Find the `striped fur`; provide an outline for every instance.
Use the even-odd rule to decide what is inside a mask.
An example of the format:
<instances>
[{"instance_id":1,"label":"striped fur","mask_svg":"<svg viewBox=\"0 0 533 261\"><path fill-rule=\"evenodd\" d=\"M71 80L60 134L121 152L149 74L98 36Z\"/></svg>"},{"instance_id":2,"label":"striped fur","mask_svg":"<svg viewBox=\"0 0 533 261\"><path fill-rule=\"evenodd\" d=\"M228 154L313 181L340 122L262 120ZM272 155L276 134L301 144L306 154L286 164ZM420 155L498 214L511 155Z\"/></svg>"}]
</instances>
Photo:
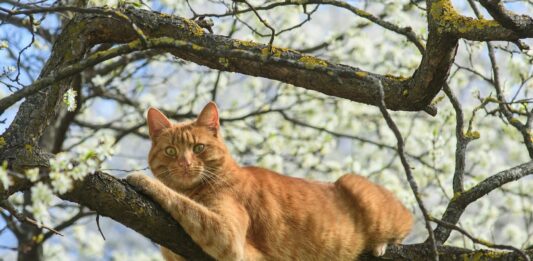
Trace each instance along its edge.
<instances>
[{"instance_id":1,"label":"striped fur","mask_svg":"<svg viewBox=\"0 0 533 261\"><path fill-rule=\"evenodd\" d=\"M289 177L261 168L239 166L230 155L219 133L217 108L213 103L209 103L196 121L172 124L158 111L150 110L148 120L152 141L152 147L149 154L149 164L157 180L141 174L128 175L128 183L140 188L172 215L203 250L218 260L356 260L362 252L369 251L376 255L382 255L387 244L401 242L411 229L413 220L410 213L390 192L360 176L348 173L333 183L324 183ZM187 260L162 247L162 253L167 261ZM200 154L193 151L195 144L205 144L205 148ZM176 149L176 156L169 156L165 152L169 146Z\"/></svg>"}]
</instances>

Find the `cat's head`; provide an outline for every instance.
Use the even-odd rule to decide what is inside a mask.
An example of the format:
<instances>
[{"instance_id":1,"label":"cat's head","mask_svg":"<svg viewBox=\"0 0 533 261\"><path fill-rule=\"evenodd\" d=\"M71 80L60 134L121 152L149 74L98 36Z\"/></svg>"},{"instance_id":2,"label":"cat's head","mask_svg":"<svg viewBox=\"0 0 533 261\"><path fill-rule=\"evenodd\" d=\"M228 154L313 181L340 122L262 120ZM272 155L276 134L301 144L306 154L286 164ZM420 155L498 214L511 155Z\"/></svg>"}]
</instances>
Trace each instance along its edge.
<instances>
[{"instance_id":1,"label":"cat's head","mask_svg":"<svg viewBox=\"0 0 533 261\"><path fill-rule=\"evenodd\" d=\"M148 161L154 176L173 189L182 190L188 190L194 188L200 184L212 182L219 178L221 171L231 159L221 137L217 105L211 101L203 109L196 120L172 124L163 113L153 107L148 110L147 119L152 146L149 153Z\"/></svg>"}]
</instances>

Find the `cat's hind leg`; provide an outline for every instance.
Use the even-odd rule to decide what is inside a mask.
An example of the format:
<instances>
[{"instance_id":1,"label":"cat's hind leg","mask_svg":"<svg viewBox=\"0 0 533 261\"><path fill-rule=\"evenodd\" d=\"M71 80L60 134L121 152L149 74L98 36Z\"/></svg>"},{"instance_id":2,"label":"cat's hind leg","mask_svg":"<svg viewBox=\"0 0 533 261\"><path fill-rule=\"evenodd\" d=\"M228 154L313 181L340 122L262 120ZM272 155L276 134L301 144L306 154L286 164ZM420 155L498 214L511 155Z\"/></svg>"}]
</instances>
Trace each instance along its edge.
<instances>
[{"instance_id":1,"label":"cat's hind leg","mask_svg":"<svg viewBox=\"0 0 533 261\"><path fill-rule=\"evenodd\" d=\"M372 250L372 254L377 257L383 256L385 254L387 246L387 243L383 243L375 246Z\"/></svg>"},{"instance_id":2,"label":"cat's hind leg","mask_svg":"<svg viewBox=\"0 0 533 261\"><path fill-rule=\"evenodd\" d=\"M186 259L181 256L177 254L176 254L168 249L164 247L161 247L161 253L163 257L166 261L187 261Z\"/></svg>"}]
</instances>

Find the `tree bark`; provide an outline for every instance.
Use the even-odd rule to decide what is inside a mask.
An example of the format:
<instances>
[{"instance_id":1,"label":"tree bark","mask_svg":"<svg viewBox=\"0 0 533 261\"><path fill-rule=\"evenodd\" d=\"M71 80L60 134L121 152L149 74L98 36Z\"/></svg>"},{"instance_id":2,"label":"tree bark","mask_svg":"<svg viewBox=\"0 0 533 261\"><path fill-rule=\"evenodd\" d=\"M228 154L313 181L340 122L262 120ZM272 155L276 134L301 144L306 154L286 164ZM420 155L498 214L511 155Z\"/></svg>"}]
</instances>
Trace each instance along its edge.
<instances>
[{"instance_id":1,"label":"tree bark","mask_svg":"<svg viewBox=\"0 0 533 261\"><path fill-rule=\"evenodd\" d=\"M73 190L60 196L64 199L86 206L102 215L107 216L138 232L156 243L166 247L190 260L214 260L204 252L195 244L178 223L166 212L149 198L136 192L133 188L124 181L102 172L97 172L87 176L84 180L76 183ZM495 250L474 250L445 246L438 247L441 260L519 260L517 253ZM389 246L384 257L374 257L366 253L360 260L382 261L387 260L427 260L431 253L431 246L426 244ZM529 256L533 258L533 250L525 251Z\"/></svg>"},{"instance_id":2,"label":"tree bark","mask_svg":"<svg viewBox=\"0 0 533 261\"><path fill-rule=\"evenodd\" d=\"M380 81L383 86L385 103L389 109L395 110L437 112L431 105L432 100L446 82L450 68L453 63L459 37L474 40L502 40L515 41L533 35L531 30L513 30L513 26L504 27L491 20L477 20L459 15L448 0L429 0L427 5L429 34L426 48L419 66L410 78L376 74L345 65L337 64L292 50L232 39L224 36L207 33L193 21L184 18L131 8L112 10L105 8L86 9L68 22L54 44L50 58L41 72L39 79L56 76L63 68L83 62L87 53L95 45L104 43L133 45L129 51L155 49L210 68L272 79L357 102L376 105L380 102L376 81ZM135 230L156 242L191 260L210 260L211 258L202 251L173 219L158 206L123 182L103 173L98 172L77 183L71 192L61 196L65 199L82 204ZM36 166L47 167L50 148L56 151L59 146L56 142L48 142L42 149L38 144L46 129L56 118L61 108L65 91L70 87L82 68L43 87L25 98L13 122L3 135L6 145L0 148L0 161L8 160L12 169L19 171ZM453 260L474 257L495 260L507 260L517 258L514 253L487 251L474 251L442 247L438 250L444 260ZM390 247L386 257L398 260L426 259L431 250L425 245ZM483 196L486 190L472 191L460 195L452 202L463 209L454 213L455 208L449 208L451 214L458 219L468 204L478 195ZM0 188L0 197L4 198L16 191L27 189L33 184L21 178L7 192ZM26 260L36 260L43 250L37 247L27 251ZM21 240L20 248L39 240L31 236ZM436 235L449 235L449 230L437 228ZM362 260L383 260L382 258L366 257ZM526 22L524 28L530 28L532 23ZM163 40L171 44L156 45Z\"/></svg>"},{"instance_id":3,"label":"tree bark","mask_svg":"<svg viewBox=\"0 0 533 261\"><path fill-rule=\"evenodd\" d=\"M38 236L41 235L42 237L42 230L33 224L21 223L19 226L19 230L16 234L18 242L17 253L17 260L20 261L39 261L44 260L43 249L43 244L42 246L43 239ZM31 205L31 192L28 190L24 192L24 205ZM33 218L30 212L24 210L24 215Z\"/></svg>"},{"instance_id":4,"label":"tree bark","mask_svg":"<svg viewBox=\"0 0 533 261\"><path fill-rule=\"evenodd\" d=\"M185 257L189 260L214 260L203 252L199 246L194 243L190 237L176 221L158 205L145 196L138 193L129 185L125 181L101 172L88 175L85 179L76 183L74 189L64 195L60 195L61 198L86 206L95 211L100 215L107 216L117 221L149 238L156 243L164 246Z\"/></svg>"}]
</instances>

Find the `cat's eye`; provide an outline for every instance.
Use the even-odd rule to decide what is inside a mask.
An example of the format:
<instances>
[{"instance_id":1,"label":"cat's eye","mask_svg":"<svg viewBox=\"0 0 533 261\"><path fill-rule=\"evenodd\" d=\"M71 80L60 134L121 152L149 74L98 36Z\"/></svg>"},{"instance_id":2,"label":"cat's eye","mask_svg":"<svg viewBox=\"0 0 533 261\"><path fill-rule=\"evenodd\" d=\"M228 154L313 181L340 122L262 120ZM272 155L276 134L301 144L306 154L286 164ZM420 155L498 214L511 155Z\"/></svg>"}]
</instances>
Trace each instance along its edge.
<instances>
[{"instance_id":1,"label":"cat's eye","mask_svg":"<svg viewBox=\"0 0 533 261\"><path fill-rule=\"evenodd\" d=\"M196 144L195 146L194 144L193 151L194 153L198 154L204 151L205 147L205 145L203 144Z\"/></svg>"},{"instance_id":2,"label":"cat's eye","mask_svg":"<svg viewBox=\"0 0 533 261\"><path fill-rule=\"evenodd\" d=\"M167 147L165 150L165 154L168 156L172 156L170 157L176 156L176 149L173 147Z\"/></svg>"}]
</instances>

